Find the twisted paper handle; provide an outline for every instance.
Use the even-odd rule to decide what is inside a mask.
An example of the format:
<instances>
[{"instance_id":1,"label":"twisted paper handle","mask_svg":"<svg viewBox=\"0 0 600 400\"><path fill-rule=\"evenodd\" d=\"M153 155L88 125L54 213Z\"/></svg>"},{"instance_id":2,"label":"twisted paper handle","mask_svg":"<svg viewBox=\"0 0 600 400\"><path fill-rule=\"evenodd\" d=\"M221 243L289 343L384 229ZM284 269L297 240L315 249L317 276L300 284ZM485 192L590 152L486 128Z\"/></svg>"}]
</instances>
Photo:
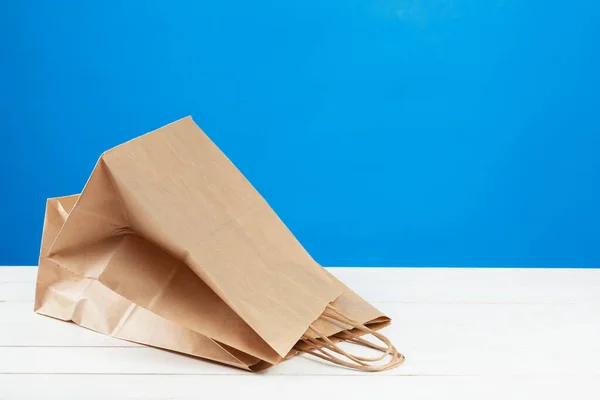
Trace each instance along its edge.
<instances>
[{"instance_id":1,"label":"twisted paper handle","mask_svg":"<svg viewBox=\"0 0 600 400\"><path fill-rule=\"evenodd\" d=\"M336 364L359 370L373 372L385 371L396 367L400 365L404 362L405 358L402 354L398 352L387 337L367 327L359 322L349 318L332 305L328 305L322 315L326 319L348 325L364 332L373 335L387 346L383 347L374 344L361 338L353 338L346 341L381 351L382 356L370 358L353 355L345 351L311 325L308 329L320 337L317 339L305 335L300 339L307 345L311 347L307 350L300 350L304 352ZM391 359L386 364L378 365L373 365L369 363L380 361L391 355ZM341 359L328 351L336 353L351 361Z\"/></svg>"}]
</instances>

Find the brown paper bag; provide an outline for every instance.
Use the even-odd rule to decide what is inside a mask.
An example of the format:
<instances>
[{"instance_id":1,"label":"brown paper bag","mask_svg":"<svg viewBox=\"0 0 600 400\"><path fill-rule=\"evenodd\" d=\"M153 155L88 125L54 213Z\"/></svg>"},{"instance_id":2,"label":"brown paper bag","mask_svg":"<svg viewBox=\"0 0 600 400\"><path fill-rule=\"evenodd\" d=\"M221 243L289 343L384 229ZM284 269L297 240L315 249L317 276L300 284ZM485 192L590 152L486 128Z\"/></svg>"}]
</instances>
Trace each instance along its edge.
<instances>
[{"instance_id":1,"label":"brown paper bag","mask_svg":"<svg viewBox=\"0 0 600 400\"><path fill-rule=\"evenodd\" d=\"M366 369L368 359L353 356L340 349L334 342L345 340L377 348L392 356L391 366L403 360L384 337L387 348L374 347L355 337L387 324L390 320L342 284L314 261L258 193L192 120L188 117L105 152L97 164L81 195L48 200L37 285L35 310L39 313L74 322L104 334L206 358L245 369L257 370L276 364L302 350L340 364ZM331 351L349 358L350 364L332 356Z\"/></svg>"},{"instance_id":2,"label":"brown paper bag","mask_svg":"<svg viewBox=\"0 0 600 400\"><path fill-rule=\"evenodd\" d=\"M72 321L91 330L122 339L201 357L240 368L257 370L268 366L259 359L220 344L205 336L169 321L135 304L109 289L97 280L77 275L42 256L39 264L35 303L35 312L67 321ZM61 198L48 200L47 205L42 242L42 254L46 254L79 196L70 196Z\"/></svg>"}]
</instances>

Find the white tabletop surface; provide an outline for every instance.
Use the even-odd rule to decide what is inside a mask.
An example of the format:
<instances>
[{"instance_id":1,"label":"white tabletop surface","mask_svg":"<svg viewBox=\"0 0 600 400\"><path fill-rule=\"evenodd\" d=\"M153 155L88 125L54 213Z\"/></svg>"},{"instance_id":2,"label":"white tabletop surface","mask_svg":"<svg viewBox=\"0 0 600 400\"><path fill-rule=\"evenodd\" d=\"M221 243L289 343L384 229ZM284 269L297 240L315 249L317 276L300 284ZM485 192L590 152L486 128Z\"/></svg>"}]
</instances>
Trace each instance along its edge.
<instances>
[{"instance_id":1,"label":"white tabletop surface","mask_svg":"<svg viewBox=\"0 0 600 400\"><path fill-rule=\"evenodd\" d=\"M384 331L408 359L402 367L383 373L362 373L323 363L307 356L296 357L262 373L254 374L192 358L107 337L74 325L35 314L32 310L36 269L32 267L0 267L0 399L196 399L276 399L390 398L397 399L545 399L600 399L600 270L554 269L329 268L341 280L393 319L393 324Z\"/></svg>"}]
</instances>

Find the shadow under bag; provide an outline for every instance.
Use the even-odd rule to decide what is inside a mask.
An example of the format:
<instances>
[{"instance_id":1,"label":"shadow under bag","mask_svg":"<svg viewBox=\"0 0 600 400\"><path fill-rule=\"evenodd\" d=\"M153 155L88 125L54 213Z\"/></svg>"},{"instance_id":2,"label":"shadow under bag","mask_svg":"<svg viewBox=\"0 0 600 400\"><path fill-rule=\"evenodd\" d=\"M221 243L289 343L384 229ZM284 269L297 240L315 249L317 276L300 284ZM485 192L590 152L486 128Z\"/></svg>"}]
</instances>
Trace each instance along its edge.
<instances>
[{"instance_id":1,"label":"shadow under bag","mask_svg":"<svg viewBox=\"0 0 600 400\"><path fill-rule=\"evenodd\" d=\"M376 331L390 323L390 319L361 298L314 261L261 196L230 161L192 120L189 116L103 153L81 194L51 199L47 203L36 288L35 312L75 323L106 335L204 358L248 370L257 371L274 365L302 351L343 366L368 371L392 369L404 360L387 338ZM341 340L379 350L383 354L374 358L361 357L345 352L338 344ZM375 345L361 338L367 332L375 336L385 345Z\"/></svg>"}]
</instances>

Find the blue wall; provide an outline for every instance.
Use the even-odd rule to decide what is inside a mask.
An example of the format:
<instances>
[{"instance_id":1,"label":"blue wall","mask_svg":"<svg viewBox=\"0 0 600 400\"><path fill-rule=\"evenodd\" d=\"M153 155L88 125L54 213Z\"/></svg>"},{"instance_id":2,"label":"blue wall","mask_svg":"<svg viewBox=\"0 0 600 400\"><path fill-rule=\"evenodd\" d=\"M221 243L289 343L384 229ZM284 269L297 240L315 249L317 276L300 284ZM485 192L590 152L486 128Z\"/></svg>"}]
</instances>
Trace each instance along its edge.
<instances>
[{"instance_id":1,"label":"blue wall","mask_svg":"<svg viewBox=\"0 0 600 400\"><path fill-rule=\"evenodd\" d=\"M79 192L102 150L189 114L241 169L318 261L326 265L600 267L600 3L593 1L464 0L294 1L107 1L97 2L75 1L0 2L0 103L1 265L36 264L45 198Z\"/></svg>"}]
</instances>

